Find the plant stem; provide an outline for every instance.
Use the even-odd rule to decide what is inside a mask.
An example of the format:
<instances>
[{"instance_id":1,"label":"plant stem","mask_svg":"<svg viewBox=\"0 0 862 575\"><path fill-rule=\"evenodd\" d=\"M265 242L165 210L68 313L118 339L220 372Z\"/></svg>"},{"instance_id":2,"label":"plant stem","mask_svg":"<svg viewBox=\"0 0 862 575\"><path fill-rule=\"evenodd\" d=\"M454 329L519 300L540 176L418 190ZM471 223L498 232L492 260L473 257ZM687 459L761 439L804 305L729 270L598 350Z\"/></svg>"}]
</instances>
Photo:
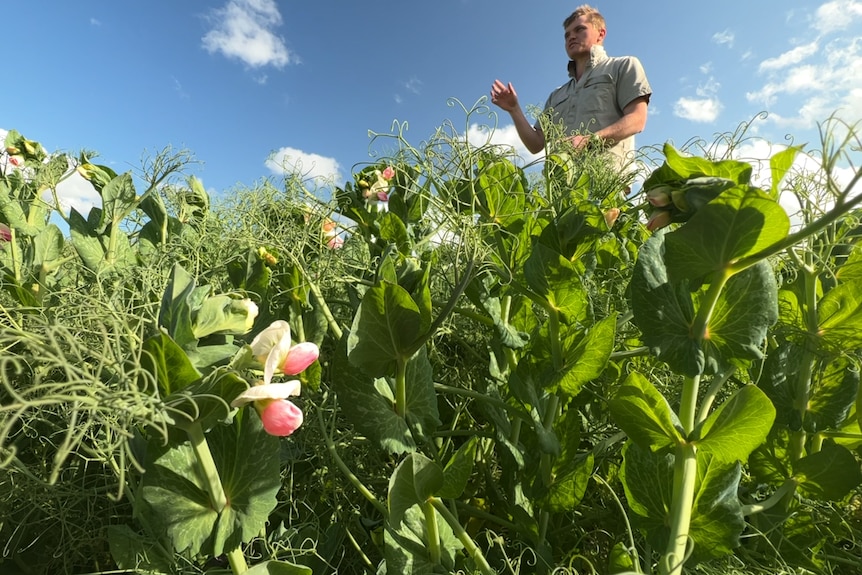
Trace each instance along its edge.
<instances>
[{"instance_id":1,"label":"plant stem","mask_svg":"<svg viewBox=\"0 0 862 575\"><path fill-rule=\"evenodd\" d=\"M399 357L396 364L395 391L395 410L398 416L403 419L406 417L407 411L406 376L406 366L407 360Z\"/></svg>"},{"instance_id":2,"label":"plant stem","mask_svg":"<svg viewBox=\"0 0 862 575\"><path fill-rule=\"evenodd\" d=\"M216 466L210 450L203 430L197 421L188 426L186 430L199 465L204 483L210 496L211 504L219 515L227 505L227 498ZM228 561L234 574L239 575L249 570L241 546L227 551Z\"/></svg>"},{"instance_id":3,"label":"plant stem","mask_svg":"<svg viewBox=\"0 0 862 575\"><path fill-rule=\"evenodd\" d=\"M428 539L428 548L431 562L435 565L439 565L441 561L441 552L440 539L436 514L433 506L429 501L421 502L421 507L425 517L425 522Z\"/></svg>"},{"instance_id":4,"label":"plant stem","mask_svg":"<svg viewBox=\"0 0 862 575\"><path fill-rule=\"evenodd\" d=\"M496 571L491 568L482 552L457 519L448 509L443 502L443 501L436 497L432 497L427 500L441 515L451 528L458 539L464 547L467 553L475 562L477 567L483 575L496 575Z\"/></svg>"},{"instance_id":5,"label":"plant stem","mask_svg":"<svg viewBox=\"0 0 862 575\"><path fill-rule=\"evenodd\" d=\"M690 443L685 443L677 446L675 454L673 497L670 520L670 534L667 550L660 563L660 571L662 575L681 575L688 541L697 472L696 446Z\"/></svg>"},{"instance_id":6,"label":"plant stem","mask_svg":"<svg viewBox=\"0 0 862 575\"><path fill-rule=\"evenodd\" d=\"M318 408L316 411L319 426L321 430L326 446L327 450L341 472L348 480L381 514L384 518L388 517L388 510L361 481L349 468L339 456L335 445L328 433L322 415L322 409Z\"/></svg>"},{"instance_id":7,"label":"plant stem","mask_svg":"<svg viewBox=\"0 0 862 575\"><path fill-rule=\"evenodd\" d=\"M204 433L199 423L195 422L188 426L187 433L190 439L191 445L197 458L200 470L210 497L211 503L215 511L219 513L227 506L227 499L223 489L219 474L210 450Z\"/></svg>"},{"instance_id":8,"label":"plant stem","mask_svg":"<svg viewBox=\"0 0 862 575\"><path fill-rule=\"evenodd\" d=\"M762 502L743 506L742 510L743 516L750 516L767 510L779 503L787 496L793 493L797 485L797 481L792 478L787 478L784 482L772 495Z\"/></svg>"},{"instance_id":9,"label":"plant stem","mask_svg":"<svg viewBox=\"0 0 862 575\"><path fill-rule=\"evenodd\" d=\"M240 575L249 569L243 553L241 547L237 547L227 552L227 558L230 565L231 569L235 575Z\"/></svg>"}]
</instances>

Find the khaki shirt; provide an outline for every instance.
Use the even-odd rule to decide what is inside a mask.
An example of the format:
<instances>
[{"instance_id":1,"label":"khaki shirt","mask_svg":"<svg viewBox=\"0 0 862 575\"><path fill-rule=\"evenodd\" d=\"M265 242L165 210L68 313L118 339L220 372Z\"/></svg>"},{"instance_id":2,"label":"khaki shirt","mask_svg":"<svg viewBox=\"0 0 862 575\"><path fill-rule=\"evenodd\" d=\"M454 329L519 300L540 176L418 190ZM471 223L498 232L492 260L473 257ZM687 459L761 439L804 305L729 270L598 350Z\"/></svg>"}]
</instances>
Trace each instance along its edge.
<instances>
[{"instance_id":1,"label":"khaki shirt","mask_svg":"<svg viewBox=\"0 0 862 575\"><path fill-rule=\"evenodd\" d=\"M619 120L623 115L623 109L636 98L651 95L651 89L640 61L635 57L608 57L602 45L596 45L591 48L590 62L579 80L574 77L574 67L570 61L569 70L570 80L552 92L545 103L544 113L549 114L552 122L562 122L568 134L595 132ZM634 135L615 144L610 149L623 166L633 158ZM536 128L541 129L537 122Z\"/></svg>"}]
</instances>

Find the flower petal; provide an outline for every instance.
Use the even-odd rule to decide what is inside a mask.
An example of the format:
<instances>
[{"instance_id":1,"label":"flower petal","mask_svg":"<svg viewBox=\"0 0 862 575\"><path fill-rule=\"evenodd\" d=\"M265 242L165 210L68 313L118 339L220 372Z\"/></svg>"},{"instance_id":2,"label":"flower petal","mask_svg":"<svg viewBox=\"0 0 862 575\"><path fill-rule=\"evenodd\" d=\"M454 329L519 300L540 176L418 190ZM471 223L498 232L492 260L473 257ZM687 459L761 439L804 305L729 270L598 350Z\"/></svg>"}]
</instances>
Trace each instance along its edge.
<instances>
[{"instance_id":1,"label":"flower petal","mask_svg":"<svg viewBox=\"0 0 862 575\"><path fill-rule=\"evenodd\" d=\"M291 348L281 367L282 372L287 375L296 375L303 371L319 358L319 349L317 345L311 342L302 342Z\"/></svg>"},{"instance_id":2,"label":"flower petal","mask_svg":"<svg viewBox=\"0 0 862 575\"><path fill-rule=\"evenodd\" d=\"M271 435L284 437L290 435L303 424L303 413L296 405L289 401L282 399L270 403L265 407L261 413L261 418L265 431Z\"/></svg>"},{"instance_id":3,"label":"flower petal","mask_svg":"<svg viewBox=\"0 0 862 575\"><path fill-rule=\"evenodd\" d=\"M301 384L299 380L292 380L282 383L258 385L249 388L232 401L231 406L236 407L252 402L270 399L283 399L292 396L296 396L300 395L301 389Z\"/></svg>"}]
</instances>

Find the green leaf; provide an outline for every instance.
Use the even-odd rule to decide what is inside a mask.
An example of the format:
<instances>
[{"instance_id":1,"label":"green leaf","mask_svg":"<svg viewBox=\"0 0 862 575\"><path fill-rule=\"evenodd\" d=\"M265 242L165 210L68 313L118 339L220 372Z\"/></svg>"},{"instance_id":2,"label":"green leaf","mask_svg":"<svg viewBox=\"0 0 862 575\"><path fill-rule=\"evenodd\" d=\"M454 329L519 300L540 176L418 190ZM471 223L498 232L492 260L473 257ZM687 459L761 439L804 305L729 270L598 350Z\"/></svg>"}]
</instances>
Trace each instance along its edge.
<instances>
[{"instance_id":1,"label":"green leaf","mask_svg":"<svg viewBox=\"0 0 862 575\"><path fill-rule=\"evenodd\" d=\"M683 437L679 429L680 426L666 399L644 376L637 372L632 372L608 402L610 413L616 424L636 443L644 450L655 452L682 442Z\"/></svg>"},{"instance_id":2,"label":"green leaf","mask_svg":"<svg viewBox=\"0 0 862 575\"><path fill-rule=\"evenodd\" d=\"M62 256L64 245L64 239L62 233L58 227L53 224L49 224L36 235L33 240L33 259L32 264L37 272L41 269L49 270L56 267L56 263Z\"/></svg>"},{"instance_id":3,"label":"green leaf","mask_svg":"<svg viewBox=\"0 0 862 575\"><path fill-rule=\"evenodd\" d=\"M822 500L840 501L852 490L862 483L862 471L856 457L846 448L836 444L832 441L825 441L820 451L806 456L793 463L793 476L799 483L799 490L804 496Z\"/></svg>"},{"instance_id":4,"label":"green leaf","mask_svg":"<svg viewBox=\"0 0 862 575\"><path fill-rule=\"evenodd\" d=\"M527 356L518 363L525 366L519 370L524 377L538 382L542 387L558 390L569 396L576 396L585 384L600 376L606 366L613 348L617 317L613 315L596 322L585 334L583 328L572 325L560 325L558 337L561 342L552 342L547 326L543 327L530 356ZM561 364L556 367L552 353L553 344L560 345ZM529 375L522 370L528 369Z\"/></svg>"},{"instance_id":5,"label":"green leaf","mask_svg":"<svg viewBox=\"0 0 862 575\"><path fill-rule=\"evenodd\" d=\"M127 570L142 575L171 573L174 557L169 553L154 539L137 533L127 525L108 525L107 530L107 537L111 555L118 568Z\"/></svg>"},{"instance_id":6,"label":"green leaf","mask_svg":"<svg viewBox=\"0 0 862 575\"><path fill-rule=\"evenodd\" d=\"M689 535L694 540L692 562L716 558L731 552L739 543L740 535L746 526L737 494L741 473L741 464L721 462L706 453L697 453L697 474ZM624 448L620 476L628 502L633 512L633 519L655 548L665 548L668 540L674 469L674 455L670 452L652 454L629 441Z\"/></svg>"},{"instance_id":7,"label":"green leaf","mask_svg":"<svg viewBox=\"0 0 862 575\"><path fill-rule=\"evenodd\" d=\"M384 551L385 563L377 574L400 575L404 574L419 575L432 575L444 572L454 572L456 556L462 556L459 552L463 547L459 540L455 537L449 524L435 511L441 555L441 566L431 562L427 547L428 536L427 526L423 512L417 505L406 510L401 525L397 528L391 527L384 530Z\"/></svg>"},{"instance_id":8,"label":"green leaf","mask_svg":"<svg viewBox=\"0 0 862 575\"><path fill-rule=\"evenodd\" d=\"M397 360L407 360L411 346L420 335L421 317L418 307L409 294L404 288L386 281L382 281L367 291L354 318L348 341L348 351L350 362L372 376L377 377L393 373Z\"/></svg>"},{"instance_id":9,"label":"green leaf","mask_svg":"<svg viewBox=\"0 0 862 575\"><path fill-rule=\"evenodd\" d=\"M766 442L756 448L749 457L749 471L759 482L769 484L776 487L784 483L791 475L791 458L788 450L789 434L787 428L775 428L770 434Z\"/></svg>"},{"instance_id":10,"label":"green leaf","mask_svg":"<svg viewBox=\"0 0 862 575\"><path fill-rule=\"evenodd\" d=\"M480 162L478 182L480 204L489 219L498 223L505 228L514 224L524 218L525 196L525 177L523 172L508 160L498 159L489 163Z\"/></svg>"},{"instance_id":11,"label":"green leaf","mask_svg":"<svg viewBox=\"0 0 862 575\"><path fill-rule=\"evenodd\" d=\"M256 315L257 309L251 305L251 301L225 294L220 294L206 298L200 307L195 311L192 330L196 340L215 333L243 334L248 332L252 328Z\"/></svg>"},{"instance_id":12,"label":"green leaf","mask_svg":"<svg viewBox=\"0 0 862 575\"><path fill-rule=\"evenodd\" d=\"M848 349L854 349L862 347L862 278L857 278L839 284L825 295L820 301L818 306L819 326L819 334L823 342L829 349L841 352Z\"/></svg>"},{"instance_id":13,"label":"green leaf","mask_svg":"<svg viewBox=\"0 0 862 575\"><path fill-rule=\"evenodd\" d=\"M70 208L69 222L72 245L85 266L92 272L98 272L102 267L105 255L105 251L99 236L88 221L83 218L74 208Z\"/></svg>"},{"instance_id":14,"label":"green leaf","mask_svg":"<svg viewBox=\"0 0 862 575\"><path fill-rule=\"evenodd\" d=\"M690 327L694 319L694 308L687 281L670 282L664 262L665 240L666 232L660 231L651 236L640 249L630 285L634 322L641 331L644 343L660 359L666 362L674 371L691 377L703 373L707 366L707 359L698 341L693 338ZM718 366L709 366L714 370Z\"/></svg>"},{"instance_id":15,"label":"green leaf","mask_svg":"<svg viewBox=\"0 0 862 575\"><path fill-rule=\"evenodd\" d=\"M737 494L742 473L740 464L723 462L706 454L698 453L696 493L692 511L691 535L695 542L692 560L697 561L717 558L732 553L735 548L739 546L740 537L746 526L741 505Z\"/></svg>"},{"instance_id":16,"label":"green leaf","mask_svg":"<svg viewBox=\"0 0 862 575\"><path fill-rule=\"evenodd\" d=\"M728 189L704 206L683 226L667 234L665 259L669 276L674 279L700 280L724 269L735 262L783 239L788 233L790 222L785 210L774 200L757 188L745 186Z\"/></svg>"},{"instance_id":17,"label":"green leaf","mask_svg":"<svg viewBox=\"0 0 862 575\"><path fill-rule=\"evenodd\" d=\"M186 388L200 379L201 375L194 366L182 348L166 333L161 332L144 341L142 348L143 352L141 358L142 367L154 376L162 398L167 397Z\"/></svg>"},{"instance_id":18,"label":"green leaf","mask_svg":"<svg viewBox=\"0 0 862 575\"><path fill-rule=\"evenodd\" d=\"M737 391L706 419L700 431L700 439L696 442L700 451L710 453L716 461L726 462L745 461L754 449L765 441L775 418L775 409L766 394L756 386L746 385Z\"/></svg>"},{"instance_id":19,"label":"green leaf","mask_svg":"<svg viewBox=\"0 0 862 575\"><path fill-rule=\"evenodd\" d=\"M231 412L230 403L248 387L248 383L235 372L222 368L213 371L201 380L181 388L164 399L165 405L171 409L171 414L178 427L185 428L195 422L205 430L212 428L217 422L225 420ZM185 414L184 420L179 414Z\"/></svg>"},{"instance_id":20,"label":"green leaf","mask_svg":"<svg viewBox=\"0 0 862 575\"><path fill-rule=\"evenodd\" d=\"M379 217L379 237L387 242L395 245L400 253L405 256L410 256L412 249L404 222L393 212L387 212Z\"/></svg>"},{"instance_id":21,"label":"green leaf","mask_svg":"<svg viewBox=\"0 0 862 575\"><path fill-rule=\"evenodd\" d=\"M248 408L231 426L217 426L208 435L208 444L223 484L228 504L220 513L213 509L209 495L202 481L198 461L189 442L169 447L161 447L158 439L150 442L150 463L143 477L143 495L178 552L187 550L196 555L218 556L259 534L277 503L276 495L281 487L279 455L279 439L265 433L256 412Z\"/></svg>"},{"instance_id":22,"label":"green leaf","mask_svg":"<svg viewBox=\"0 0 862 575\"><path fill-rule=\"evenodd\" d=\"M750 164L736 160L713 161L698 157L681 155L670 143L664 143L663 152L666 158L665 163L652 173L643 184L643 189L649 189L661 183L684 180L705 176L726 178L740 185L750 183L752 168Z\"/></svg>"},{"instance_id":23,"label":"green leaf","mask_svg":"<svg viewBox=\"0 0 862 575\"><path fill-rule=\"evenodd\" d=\"M405 375L406 385L406 415L412 434L415 439L424 441L434 433L440 425L436 393L434 389L433 373L431 364L427 357L426 346L422 346L407 362Z\"/></svg>"},{"instance_id":24,"label":"green leaf","mask_svg":"<svg viewBox=\"0 0 862 575\"><path fill-rule=\"evenodd\" d=\"M173 268L161 302L159 314L159 325L168 331L167 332L182 348L197 342L194 332L192 317L193 302L196 298L195 295L196 285L193 277L177 263Z\"/></svg>"},{"instance_id":25,"label":"green leaf","mask_svg":"<svg viewBox=\"0 0 862 575\"><path fill-rule=\"evenodd\" d=\"M423 503L430 497L439 492L444 487L444 472L440 466L417 451L406 456L395 470L390 478L388 500L390 525L397 529L401 524L406 512L411 506Z\"/></svg>"},{"instance_id":26,"label":"green leaf","mask_svg":"<svg viewBox=\"0 0 862 575\"><path fill-rule=\"evenodd\" d=\"M447 463L443 471L443 484L438 493L439 497L444 498L455 499L460 498L467 484L473 469L478 440L477 436L473 436L466 442L460 446Z\"/></svg>"},{"instance_id":27,"label":"green leaf","mask_svg":"<svg viewBox=\"0 0 862 575\"><path fill-rule=\"evenodd\" d=\"M859 390L860 374L858 368L845 357L838 357L815 371L812 375L811 388L809 392L809 399L803 421L804 429L810 433L816 433L820 431L839 428L846 420L851 412Z\"/></svg>"},{"instance_id":28,"label":"green leaf","mask_svg":"<svg viewBox=\"0 0 862 575\"><path fill-rule=\"evenodd\" d=\"M532 252L525 265L524 272L528 285L538 294L546 299L551 308L557 311L560 315L560 319L565 323L572 323L583 318L586 308L588 299L580 279L573 265L560 254L538 242L534 247Z\"/></svg>"},{"instance_id":29,"label":"green leaf","mask_svg":"<svg viewBox=\"0 0 862 575\"><path fill-rule=\"evenodd\" d=\"M560 513L573 511L583 498L594 469L594 457L592 452L588 452L586 455L560 462L559 467L555 464L554 475L554 480L548 488L548 493L539 501L542 507L551 511Z\"/></svg>"},{"instance_id":30,"label":"green leaf","mask_svg":"<svg viewBox=\"0 0 862 575\"><path fill-rule=\"evenodd\" d=\"M131 174L127 172L114 178L106 185L101 190L103 212L102 213L102 220L97 231L101 233L105 232L108 227L114 227L126 217L137 203L137 197Z\"/></svg>"},{"instance_id":31,"label":"green leaf","mask_svg":"<svg viewBox=\"0 0 862 575\"><path fill-rule=\"evenodd\" d=\"M415 450L416 443L406 421L394 411L394 395L388 382L384 379L375 379L356 369L348 361L345 348L349 336L345 335L339 343L339 347L332 355L332 372L339 375L331 381L339 400L339 405L344 415L357 429L387 452L398 454ZM410 401L408 387L408 411Z\"/></svg>"},{"instance_id":32,"label":"green leaf","mask_svg":"<svg viewBox=\"0 0 862 575\"><path fill-rule=\"evenodd\" d=\"M763 356L762 349L769 330L776 323L778 316L777 285L772 267L765 261L761 262L730 278L721 293L708 324L708 333L704 342L708 354L724 365L734 361L759 359Z\"/></svg>"},{"instance_id":33,"label":"green leaf","mask_svg":"<svg viewBox=\"0 0 862 575\"><path fill-rule=\"evenodd\" d=\"M773 155L770 159L771 182L770 195L774 200L778 201L780 193L780 184L792 166L798 153L803 149L799 146L791 146Z\"/></svg>"}]
</instances>

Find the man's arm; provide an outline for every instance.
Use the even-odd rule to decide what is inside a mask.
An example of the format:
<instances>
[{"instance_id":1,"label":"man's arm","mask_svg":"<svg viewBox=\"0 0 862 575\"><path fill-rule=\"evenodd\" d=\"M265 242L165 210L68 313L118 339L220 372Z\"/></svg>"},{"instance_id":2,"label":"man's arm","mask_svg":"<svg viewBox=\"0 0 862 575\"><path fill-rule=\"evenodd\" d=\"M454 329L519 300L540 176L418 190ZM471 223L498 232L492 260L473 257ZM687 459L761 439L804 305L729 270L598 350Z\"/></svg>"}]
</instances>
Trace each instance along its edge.
<instances>
[{"instance_id":1,"label":"man's arm","mask_svg":"<svg viewBox=\"0 0 862 575\"><path fill-rule=\"evenodd\" d=\"M509 112L519 137L527 149L532 153L538 153L544 149L545 141L543 132L532 125L526 117L518 101L517 95L511 83L506 85L497 79L492 86L491 93L491 101L502 109Z\"/></svg>"},{"instance_id":2,"label":"man's arm","mask_svg":"<svg viewBox=\"0 0 862 575\"><path fill-rule=\"evenodd\" d=\"M630 102L623 110L623 115L619 120L608 126L595 132L595 134L605 140L610 144L614 144L643 131L647 120L648 96L641 96Z\"/></svg>"}]
</instances>

